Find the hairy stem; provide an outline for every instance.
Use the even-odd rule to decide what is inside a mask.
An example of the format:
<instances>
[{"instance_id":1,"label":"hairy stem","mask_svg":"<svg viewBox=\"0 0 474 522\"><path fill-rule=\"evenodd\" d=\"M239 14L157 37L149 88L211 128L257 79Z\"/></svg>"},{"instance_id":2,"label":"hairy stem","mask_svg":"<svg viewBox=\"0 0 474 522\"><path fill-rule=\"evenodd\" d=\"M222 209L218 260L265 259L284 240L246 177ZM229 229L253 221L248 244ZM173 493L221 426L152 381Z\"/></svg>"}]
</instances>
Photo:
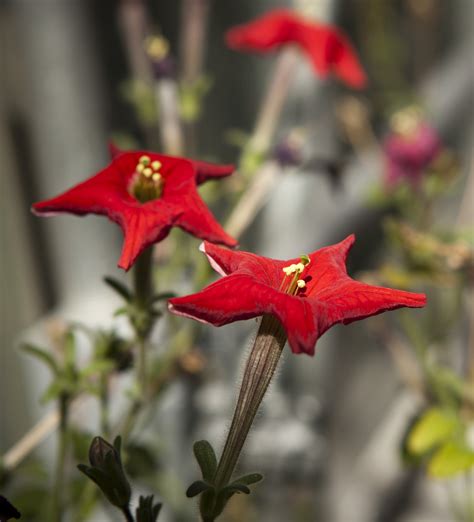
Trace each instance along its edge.
<instances>
[{"instance_id":1,"label":"hairy stem","mask_svg":"<svg viewBox=\"0 0 474 522\"><path fill-rule=\"evenodd\" d=\"M263 316L257 336L245 367L241 388L228 436L218 465L214 482L217 488L225 486L229 481L235 468L243 446L265 393L273 376L281 354L286 341L286 335L281 325L277 319L271 316Z\"/></svg>"}]
</instances>

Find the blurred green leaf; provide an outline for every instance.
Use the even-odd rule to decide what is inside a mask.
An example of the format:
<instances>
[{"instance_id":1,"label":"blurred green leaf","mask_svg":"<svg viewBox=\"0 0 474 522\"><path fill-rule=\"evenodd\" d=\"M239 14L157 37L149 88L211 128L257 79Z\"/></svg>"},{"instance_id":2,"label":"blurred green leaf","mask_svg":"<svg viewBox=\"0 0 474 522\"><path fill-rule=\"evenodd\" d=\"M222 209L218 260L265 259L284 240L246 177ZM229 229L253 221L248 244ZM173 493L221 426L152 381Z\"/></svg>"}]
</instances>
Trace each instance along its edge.
<instances>
[{"instance_id":1,"label":"blurred green leaf","mask_svg":"<svg viewBox=\"0 0 474 522\"><path fill-rule=\"evenodd\" d=\"M145 497L141 495L139 499L139 504L136 510L136 522L156 522L162 505L161 503L154 504L153 499L153 495Z\"/></svg>"},{"instance_id":2,"label":"blurred green leaf","mask_svg":"<svg viewBox=\"0 0 474 522\"><path fill-rule=\"evenodd\" d=\"M26 343L21 346L22 350L43 362L46 366L47 365L54 374L57 375L59 371L58 364L50 353L44 349L38 347L30 343Z\"/></svg>"},{"instance_id":3,"label":"blurred green leaf","mask_svg":"<svg viewBox=\"0 0 474 522\"><path fill-rule=\"evenodd\" d=\"M420 455L432 449L439 444L451 438L458 432L462 430L462 422L450 411L444 410L440 408L431 408L424 413L415 425L408 438L408 447L409 451L416 455Z\"/></svg>"},{"instance_id":4,"label":"blurred green leaf","mask_svg":"<svg viewBox=\"0 0 474 522\"><path fill-rule=\"evenodd\" d=\"M115 365L113 361L107 360L96 360L91 363L84 368L79 372L80 377L87 378L93 375L98 374L109 373L114 369Z\"/></svg>"},{"instance_id":5,"label":"blurred green leaf","mask_svg":"<svg viewBox=\"0 0 474 522\"><path fill-rule=\"evenodd\" d=\"M110 276L103 277L104 282L120 295L124 299L129 303L132 299L132 293L125 284L118 280Z\"/></svg>"},{"instance_id":6,"label":"blurred green leaf","mask_svg":"<svg viewBox=\"0 0 474 522\"><path fill-rule=\"evenodd\" d=\"M432 477L439 478L448 478L470 469L474 467L474 451L468 448L464 445L455 441L450 441L441 446L441 447L430 460L428 467L428 472Z\"/></svg>"}]
</instances>

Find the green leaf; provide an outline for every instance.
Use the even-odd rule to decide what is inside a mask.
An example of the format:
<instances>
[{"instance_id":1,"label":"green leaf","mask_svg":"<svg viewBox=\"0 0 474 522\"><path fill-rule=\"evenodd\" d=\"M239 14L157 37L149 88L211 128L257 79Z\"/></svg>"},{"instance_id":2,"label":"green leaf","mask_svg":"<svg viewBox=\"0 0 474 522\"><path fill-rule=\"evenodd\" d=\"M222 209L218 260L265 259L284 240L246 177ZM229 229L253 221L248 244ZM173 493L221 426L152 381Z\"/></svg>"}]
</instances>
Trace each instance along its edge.
<instances>
[{"instance_id":1,"label":"green leaf","mask_svg":"<svg viewBox=\"0 0 474 522\"><path fill-rule=\"evenodd\" d=\"M99 374L111 372L115 366L114 362L109 360L96 360L84 368L80 371L80 375L82 378L86 378L96 374Z\"/></svg>"},{"instance_id":2,"label":"green leaf","mask_svg":"<svg viewBox=\"0 0 474 522\"><path fill-rule=\"evenodd\" d=\"M141 495L139 499L139 504L136 510L136 522L156 522L158 516L161 509L161 503L153 504L153 495L145 497Z\"/></svg>"},{"instance_id":3,"label":"green leaf","mask_svg":"<svg viewBox=\"0 0 474 522\"><path fill-rule=\"evenodd\" d=\"M56 399L62 394L66 392L70 387L63 377L62 379L61 377L54 380L48 387L43 394L40 399L41 403L45 404L52 400Z\"/></svg>"},{"instance_id":4,"label":"green leaf","mask_svg":"<svg viewBox=\"0 0 474 522\"><path fill-rule=\"evenodd\" d=\"M473 451L465 446L454 441L449 441L440 448L431 459L428 465L428 472L432 477L439 478L446 478L451 477L474 467L474 451Z\"/></svg>"},{"instance_id":5,"label":"green leaf","mask_svg":"<svg viewBox=\"0 0 474 522\"><path fill-rule=\"evenodd\" d=\"M191 498L200 494L203 492L208 490L213 489L213 486L203 481L198 480L192 483L188 488L186 492L186 497Z\"/></svg>"},{"instance_id":6,"label":"green leaf","mask_svg":"<svg viewBox=\"0 0 474 522\"><path fill-rule=\"evenodd\" d=\"M221 492L226 494L231 493L231 494L238 493L250 494L250 489L244 484L233 482L227 486L223 488L222 488Z\"/></svg>"},{"instance_id":7,"label":"green leaf","mask_svg":"<svg viewBox=\"0 0 474 522\"><path fill-rule=\"evenodd\" d=\"M440 408L431 408L424 413L412 430L408 438L408 450L417 456L423 454L449 439L462 429L462 425L460 421L452 412L444 410Z\"/></svg>"},{"instance_id":8,"label":"green leaf","mask_svg":"<svg viewBox=\"0 0 474 522\"><path fill-rule=\"evenodd\" d=\"M75 367L76 347L76 343L74 334L72 330L69 330L66 334L64 340L64 367L72 371Z\"/></svg>"},{"instance_id":9,"label":"green leaf","mask_svg":"<svg viewBox=\"0 0 474 522\"><path fill-rule=\"evenodd\" d=\"M153 296L151 300L151 303L154 303L163 300L165 300L173 298L177 296L177 294L173 292L162 292L164 293L160 293Z\"/></svg>"},{"instance_id":10,"label":"green leaf","mask_svg":"<svg viewBox=\"0 0 474 522\"><path fill-rule=\"evenodd\" d=\"M103 278L104 282L120 295L124 299L128 302L131 302L133 296L131 292L125 284L118 280L109 276Z\"/></svg>"},{"instance_id":11,"label":"green leaf","mask_svg":"<svg viewBox=\"0 0 474 522\"><path fill-rule=\"evenodd\" d=\"M56 375L59 373L59 369L57 363L51 354L47 351L34 345L29 343L26 343L21 346L22 350L38 359L48 366L52 372Z\"/></svg>"},{"instance_id":12,"label":"green leaf","mask_svg":"<svg viewBox=\"0 0 474 522\"><path fill-rule=\"evenodd\" d=\"M263 480L263 475L259 473L250 473L252 474L247 474L236 479L233 483L238 483L247 485L251 485L259 482Z\"/></svg>"},{"instance_id":13,"label":"green leaf","mask_svg":"<svg viewBox=\"0 0 474 522\"><path fill-rule=\"evenodd\" d=\"M207 481L212 483L216 472L217 466L217 459L214 451L210 443L206 440L202 440L194 443L193 448L194 454L197 461L201 470L202 475L203 479Z\"/></svg>"}]
</instances>

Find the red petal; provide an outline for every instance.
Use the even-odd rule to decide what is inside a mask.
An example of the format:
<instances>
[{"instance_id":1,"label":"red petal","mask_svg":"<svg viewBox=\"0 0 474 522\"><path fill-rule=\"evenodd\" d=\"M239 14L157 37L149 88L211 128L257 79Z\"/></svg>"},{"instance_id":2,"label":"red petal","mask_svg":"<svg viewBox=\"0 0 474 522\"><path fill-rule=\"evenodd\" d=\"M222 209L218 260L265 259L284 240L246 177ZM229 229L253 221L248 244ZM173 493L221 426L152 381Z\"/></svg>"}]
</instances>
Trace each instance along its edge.
<instances>
[{"instance_id":1,"label":"red petal","mask_svg":"<svg viewBox=\"0 0 474 522\"><path fill-rule=\"evenodd\" d=\"M193 164L196 170L196 183L199 185L209 180L216 179L229 176L235 171L235 165L219 165L196 160L192 160L192 164Z\"/></svg>"},{"instance_id":2,"label":"red petal","mask_svg":"<svg viewBox=\"0 0 474 522\"><path fill-rule=\"evenodd\" d=\"M223 278L210 285L200 292L187 296L169 299L170 311L178 315L182 315L218 326L224 325L235 321L259 316L268 311L269 294L273 292L271 288L256 282L252 277L240 274L235 274Z\"/></svg>"},{"instance_id":3,"label":"red petal","mask_svg":"<svg viewBox=\"0 0 474 522\"><path fill-rule=\"evenodd\" d=\"M290 10L275 10L253 21L238 26L233 28L226 33L226 44L233 49L240 50L267 51L276 48L288 42L293 31L293 27L295 20L295 16Z\"/></svg>"},{"instance_id":4,"label":"red petal","mask_svg":"<svg viewBox=\"0 0 474 522\"><path fill-rule=\"evenodd\" d=\"M315 72L323 76L332 71L344 82L348 85L355 88L362 88L367 84L367 79L364 71L349 41L340 31L333 27L329 26L311 24L305 23L296 33L297 37L300 44L307 54L313 65Z\"/></svg>"},{"instance_id":5,"label":"red petal","mask_svg":"<svg viewBox=\"0 0 474 522\"><path fill-rule=\"evenodd\" d=\"M341 31L334 27L316 23L304 18L289 10L275 10L248 23L236 27L226 32L226 41L229 47L237 50L267 52L291 43L299 45L305 52L312 63L316 73L323 77L332 71L344 82L353 88L363 88L367 82L367 78L358 58L349 41Z\"/></svg>"}]
</instances>

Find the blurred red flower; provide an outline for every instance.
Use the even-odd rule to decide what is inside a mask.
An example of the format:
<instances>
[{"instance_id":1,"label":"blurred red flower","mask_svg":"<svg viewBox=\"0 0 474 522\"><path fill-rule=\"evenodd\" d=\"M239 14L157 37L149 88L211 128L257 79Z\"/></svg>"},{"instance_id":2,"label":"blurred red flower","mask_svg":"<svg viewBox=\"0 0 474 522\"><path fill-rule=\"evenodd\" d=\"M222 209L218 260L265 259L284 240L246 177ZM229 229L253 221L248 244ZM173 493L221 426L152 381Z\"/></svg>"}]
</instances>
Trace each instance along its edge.
<instances>
[{"instance_id":1,"label":"blurred red flower","mask_svg":"<svg viewBox=\"0 0 474 522\"><path fill-rule=\"evenodd\" d=\"M386 161L386 180L388 185L392 186L403 180L405 180L414 186L418 186L421 181L425 170L439 154L442 148L442 144L439 136L435 129L425 123L420 123L411 133L406 135L394 132L387 137L383 145Z\"/></svg>"},{"instance_id":2,"label":"blurred red flower","mask_svg":"<svg viewBox=\"0 0 474 522\"><path fill-rule=\"evenodd\" d=\"M349 86L356 88L363 88L367 83L367 78L355 52L347 37L338 29L332 26L320 24L303 17L290 10L276 9L250 22L231 29L226 33L226 41L229 47L236 50L266 52L278 49L288 44L294 44L302 49L309 58L316 73L323 77L332 72Z\"/></svg>"},{"instance_id":3,"label":"blurred red flower","mask_svg":"<svg viewBox=\"0 0 474 522\"><path fill-rule=\"evenodd\" d=\"M317 339L336 322L345 324L400 307L423 307L426 303L426 295L374 286L353 280L347 274L345 262L348 253L355 239L353 235L335 245L323 248L298 260L280 261L244 252L233 251L204 242L201 248L207 256L213 268L225 277L192 295L170 299L169 308L171 312L218 326L267 314L276 316L286 331L291 349L295 353L306 353L313 356Z\"/></svg>"},{"instance_id":4,"label":"blurred red flower","mask_svg":"<svg viewBox=\"0 0 474 522\"><path fill-rule=\"evenodd\" d=\"M202 162L193 162L187 159L140 151L122 152L116 149L117 154L108 166L95 175L55 198L35 203L32 207L34 214L47 215L64 212L78 215L93 214L105 215L121 227L125 236L121 256L117 265L126 270L131 267L140 253L148 246L165 238L172 227L176 226L195 236L232 247L236 245L236 241L226 233L215 219L199 195L196 186L206 180L230 174L234 167L229 166L217 166Z\"/></svg>"}]
</instances>

